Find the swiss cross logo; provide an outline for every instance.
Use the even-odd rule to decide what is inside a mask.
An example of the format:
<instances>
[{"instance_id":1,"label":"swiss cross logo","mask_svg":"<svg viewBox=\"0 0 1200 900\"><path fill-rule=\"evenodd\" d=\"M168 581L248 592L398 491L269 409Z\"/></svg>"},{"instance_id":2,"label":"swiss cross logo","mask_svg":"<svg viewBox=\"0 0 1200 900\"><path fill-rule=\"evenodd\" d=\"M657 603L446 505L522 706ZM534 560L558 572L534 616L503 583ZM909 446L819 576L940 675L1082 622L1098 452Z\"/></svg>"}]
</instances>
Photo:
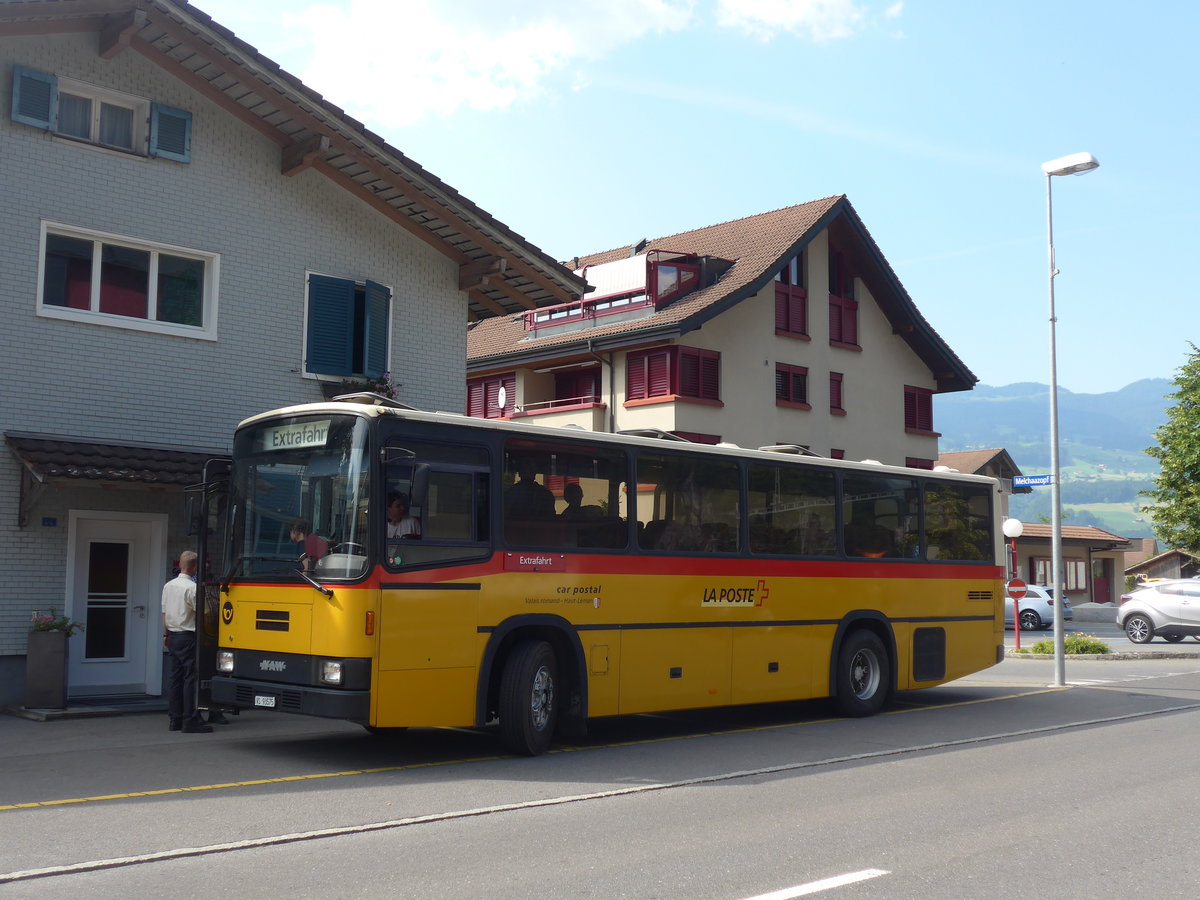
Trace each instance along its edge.
<instances>
[{"instance_id":1,"label":"swiss cross logo","mask_svg":"<svg viewBox=\"0 0 1200 900\"><path fill-rule=\"evenodd\" d=\"M756 597L755 606L762 606L764 601L769 597L769 590L764 579L760 579L757 584L756 591Z\"/></svg>"}]
</instances>

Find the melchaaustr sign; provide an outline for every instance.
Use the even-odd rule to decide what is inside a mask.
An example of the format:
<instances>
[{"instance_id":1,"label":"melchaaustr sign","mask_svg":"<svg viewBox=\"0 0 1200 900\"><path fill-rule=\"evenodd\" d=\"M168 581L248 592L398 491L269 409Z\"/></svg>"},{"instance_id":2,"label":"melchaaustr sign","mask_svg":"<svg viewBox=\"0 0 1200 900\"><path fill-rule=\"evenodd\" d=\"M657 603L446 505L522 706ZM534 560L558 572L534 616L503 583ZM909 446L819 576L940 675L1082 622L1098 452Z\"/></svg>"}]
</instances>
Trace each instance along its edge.
<instances>
[{"instance_id":1,"label":"melchaaustr sign","mask_svg":"<svg viewBox=\"0 0 1200 900\"><path fill-rule=\"evenodd\" d=\"M1013 487L1022 486L1047 486L1052 484L1052 475L1019 475L1013 477L1012 481Z\"/></svg>"}]
</instances>

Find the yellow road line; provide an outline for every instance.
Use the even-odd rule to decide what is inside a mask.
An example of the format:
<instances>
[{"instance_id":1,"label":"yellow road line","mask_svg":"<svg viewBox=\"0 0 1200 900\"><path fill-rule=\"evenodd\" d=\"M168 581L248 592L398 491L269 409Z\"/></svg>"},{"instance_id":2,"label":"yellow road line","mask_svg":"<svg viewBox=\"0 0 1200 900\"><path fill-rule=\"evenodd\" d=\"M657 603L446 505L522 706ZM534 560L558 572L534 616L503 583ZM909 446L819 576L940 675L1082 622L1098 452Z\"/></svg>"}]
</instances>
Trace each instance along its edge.
<instances>
[{"instance_id":1,"label":"yellow road line","mask_svg":"<svg viewBox=\"0 0 1200 900\"><path fill-rule=\"evenodd\" d=\"M0 805L0 812L88 803L201 792L237 788L416 770L446 766L495 761L508 757L497 755L490 756L331 772L287 776L203 785L148 790L114 794ZM548 752L564 753L635 746L727 734L742 734L831 723L843 720L836 718L824 718L799 722L791 722L712 731L691 731L685 734L615 742L591 746L560 745ZM1061 691L1067 688L1052 687L991 698L985 698L935 706L914 706L908 709L889 711L883 715L895 715L920 711L945 709Z\"/></svg>"}]
</instances>

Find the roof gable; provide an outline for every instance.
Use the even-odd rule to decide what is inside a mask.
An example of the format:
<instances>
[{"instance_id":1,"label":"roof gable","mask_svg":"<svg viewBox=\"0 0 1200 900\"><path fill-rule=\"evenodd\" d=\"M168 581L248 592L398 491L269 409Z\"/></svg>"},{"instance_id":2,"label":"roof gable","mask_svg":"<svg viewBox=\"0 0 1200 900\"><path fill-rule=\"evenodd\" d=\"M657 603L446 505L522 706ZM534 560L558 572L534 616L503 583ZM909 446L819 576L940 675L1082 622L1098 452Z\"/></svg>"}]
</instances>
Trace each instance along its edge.
<instances>
[{"instance_id":1,"label":"roof gable","mask_svg":"<svg viewBox=\"0 0 1200 900\"><path fill-rule=\"evenodd\" d=\"M586 345L595 348L627 346L650 339L680 337L758 293L773 279L778 268L828 227L839 244L849 250L857 270L893 328L931 370L941 391L967 390L978 380L923 318L845 197L839 195L685 232L660 237L574 259L570 264L575 270L615 262L651 249L733 261L719 279L637 321L628 321L530 339L519 316L481 323L472 328L468 341L469 367L501 365L506 360L531 361L570 351L571 345Z\"/></svg>"},{"instance_id":2,"label":"roof gable","mask_svg":"<svg viewBox=\"0 0 1200 900\"><path fill-rule=\"evenodd\" d=\"M40 35L70 32L95 32L98 54L106 59L132 49L280 147L281 176L292 176L309 168L322 174L417 238L429 244L459 265L459 287L468 293L468 316L473 320L567 302L586 291L583 280L315 92L203 12L183 0L0 0L0 35Z\"/></svg>"}]
</instances>

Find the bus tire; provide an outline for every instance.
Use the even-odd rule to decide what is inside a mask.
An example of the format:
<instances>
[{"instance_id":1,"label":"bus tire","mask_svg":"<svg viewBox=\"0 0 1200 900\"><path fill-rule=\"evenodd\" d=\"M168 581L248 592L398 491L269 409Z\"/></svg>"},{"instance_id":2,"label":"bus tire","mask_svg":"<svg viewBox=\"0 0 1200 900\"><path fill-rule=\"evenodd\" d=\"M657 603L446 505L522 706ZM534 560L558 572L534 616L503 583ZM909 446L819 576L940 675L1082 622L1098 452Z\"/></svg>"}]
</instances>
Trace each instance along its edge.
<instances>
[{"instance_id":1,"label":"bus tire","mask_svg":"<svg viewBox=\"0 0 1200 900\"><path fill-rule=\"evenodd\" d=\"M840 715L851 717L863 717L873 715L882 708L889 694L889 663L887 651L877 635L865 629L859 629L848 634L840 647L836 672L836 695L834 699L835 708Z\"/></svg>"},{"instance_id":2,"label":"bus tire","mask_svg":"<svg viewBox=\"0 0 1200 900\"><path fill-rule=\"evenodd\" d=\"M558 672L557 658L549 642L528 640L516 645L505 662L500 684L498 706L501 741L507 750L515 754L533 756L545 752L552 743L558 712L555 692Z\"/></svg>"}]
</instances>

